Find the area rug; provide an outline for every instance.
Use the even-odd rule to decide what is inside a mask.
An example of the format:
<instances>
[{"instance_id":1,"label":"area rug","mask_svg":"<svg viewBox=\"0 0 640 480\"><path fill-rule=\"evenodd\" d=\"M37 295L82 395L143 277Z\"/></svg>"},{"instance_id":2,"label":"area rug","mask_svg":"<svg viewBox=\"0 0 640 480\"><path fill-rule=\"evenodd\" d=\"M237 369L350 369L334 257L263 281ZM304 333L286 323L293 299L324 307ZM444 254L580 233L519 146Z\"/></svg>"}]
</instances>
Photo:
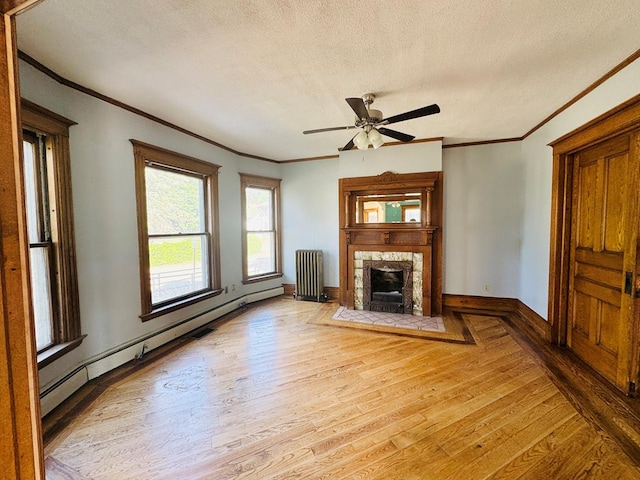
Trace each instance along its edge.
<instances>
[{"instance_id":1,"label":"area rug","mask_svg":"<svg viewBox=\"0 0 640 480\"><path fill-rule=\"evenodd\" d=\"M453 312L445 316L429 317L358 310L352 310L341 306L332 314L320 316L312 319L309 323L349 328L353 328L433 340L443 341L453 343L472 344L476 343L471 332L467 326L462 315L457 312Z\"/></svg>"}]
</instances>

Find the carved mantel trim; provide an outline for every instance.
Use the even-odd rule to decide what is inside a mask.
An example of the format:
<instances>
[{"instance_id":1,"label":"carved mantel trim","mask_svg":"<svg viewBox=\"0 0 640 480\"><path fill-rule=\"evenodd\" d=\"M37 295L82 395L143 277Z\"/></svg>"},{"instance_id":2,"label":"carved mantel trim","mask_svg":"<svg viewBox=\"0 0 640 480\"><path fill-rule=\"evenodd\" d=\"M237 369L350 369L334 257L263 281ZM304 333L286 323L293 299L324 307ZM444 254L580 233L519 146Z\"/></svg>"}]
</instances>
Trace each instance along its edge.
<instances>
[{"instance_id":1,"label":"carved mantel trim","mask_svg":"<svg viewBox=\"0 0 640 480\"><path fill-rule=\"evenodd\" d=\"M388 171L376 176L345 178L339 180L340 270L340 303L350 308L354 308L354 251L372 251L387 252L400 251L422 253L425 265L422 278L424 315L440 314L442 310L442 262L443 176L442 172L430 172L403 174ZM358 196L376 194L395 194L408 192L419 193L421 200L421 213L419 222L403 223L356 223L356 200Z\"/></svg>"}]
</instances>

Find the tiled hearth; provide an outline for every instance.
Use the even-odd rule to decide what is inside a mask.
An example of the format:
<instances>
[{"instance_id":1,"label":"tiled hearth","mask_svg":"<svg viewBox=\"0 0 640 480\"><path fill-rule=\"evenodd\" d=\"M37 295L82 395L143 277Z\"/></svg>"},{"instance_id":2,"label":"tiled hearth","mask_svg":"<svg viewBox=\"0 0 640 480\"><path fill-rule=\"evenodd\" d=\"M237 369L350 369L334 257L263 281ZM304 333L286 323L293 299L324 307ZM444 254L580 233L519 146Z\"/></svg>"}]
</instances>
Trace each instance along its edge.
<instances>
[{"instance_id":1,"label":"tiled hearth","mask_svg":"<svg viewBox=\"0 0 640 480\"><path fill-rule=\"evenodd\" d=\"M354 251L354 308L357 310L363 310L363 260L370 260L395 261L412 261L413 291L413 315L423 316L422 299L423 285L422 281L423 265L423 253L402 252L362 251Z\"/></svg>"},{"instance_id":2,"label":"tiled hearth","mask_svg":"<svg viewBox=\"0 0 640 480\"><path fill-rule=\"evenodd\" d=\"M381 326L423 331L444 332L446 331L442 317L419 317L411 315L381 312L375 312L359 310L350 310L345 307L340 307L336 312L332 318L337 320Z\"/></svg>"}]
</instances>

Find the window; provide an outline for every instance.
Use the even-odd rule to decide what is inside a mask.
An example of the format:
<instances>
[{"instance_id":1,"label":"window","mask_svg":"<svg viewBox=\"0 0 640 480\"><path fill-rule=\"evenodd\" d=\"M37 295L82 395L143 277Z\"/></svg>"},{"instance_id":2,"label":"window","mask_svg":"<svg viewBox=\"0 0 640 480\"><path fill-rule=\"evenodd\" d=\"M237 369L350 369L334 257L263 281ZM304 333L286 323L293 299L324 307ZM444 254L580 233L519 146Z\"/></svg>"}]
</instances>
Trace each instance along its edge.
<instances>
[{"instance_id":1,"label":"window","mask_svg":"<svg viewBox=\"0 0 640 480\"><path fill-rule=\"evenodd\" d=\"M279 277L282 276L281 268L280 233L280 179L276 179L244 174L240 174L241 180L241 199L243 234L243 284Z\"/></svg>"},{"instance_id":2,"label":"window","mask_svg":"<svg viewBox=\"0 0 640 480\"><path fill-rule=\"evenodd\" d=\"M220 293L217 193L217 175L219 166L131 139L134 148L139 241L142 307L141 319L145 321Z\"/></svg>"},{"instance_id":3,"label":"window","mask_svg":"<svg viewBox=\"0 0 640 480\"><path fill-rule=\"evenodd\" d=\"M29 251L32 310L34 318L39 367L46 365L80 344L83 338L80 327L79 302L75 253L69 147L69 127L76 123L22 99L24 189Z\"/></svg>"}]
</instances>

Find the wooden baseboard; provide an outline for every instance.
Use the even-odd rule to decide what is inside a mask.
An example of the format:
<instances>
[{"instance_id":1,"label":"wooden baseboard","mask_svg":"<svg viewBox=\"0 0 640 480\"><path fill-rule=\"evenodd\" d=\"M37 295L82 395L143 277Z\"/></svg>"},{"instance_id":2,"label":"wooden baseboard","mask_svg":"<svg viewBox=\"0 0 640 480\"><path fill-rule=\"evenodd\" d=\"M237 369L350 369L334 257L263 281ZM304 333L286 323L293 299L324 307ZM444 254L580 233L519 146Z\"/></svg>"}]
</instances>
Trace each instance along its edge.
<instances>
[{"instance_id":1,"label":"wooden baseboard","mask_svg":"<svg viewBox=\"0 0 640 480\"><path fill-rule=\"evenodd\" d=\"M487 297L464 295L443 294L443 306L451 308L470 308L484 310L490 310L498 312L504 311L513 312L517 310L517 300L509 298Z\"/></svg>"},{"instance_id":2,"label":"wooden baseboard","mask_svg":"<svg viewBox=\"0 0 640 480\"><path fill-rule=\"evenodd\" d=\"M339 300L339 287L335 287L325 286L324 288L324 292L327 296L329 300ZM295 284L282 284L284 291L284 297L292 297L295 291Z\"/></svg>"},{"instance_id":3,"label":"wooden baseboard","mask_svg":"<svg viewBox=\"0 0 640 480\"><path fill-rule=\"evenodd\" d=\"M523 320L524 324L531 329L538 335L547 342L551 342L551 324L543 318L520 300L517 300L517 309L518 317ZM522 328L519 324L518 326L522 331Z\"/></svg>"},{"instance_id":4,"label":"wooden baseboard","mask_svg":"<svg viewBox=\"0 0 640 480\"><path fill-rule=\"evenodd\" d=\"M519 299L446 294L443 297L443 306L450 308L467 308L500 312L506 312L514 314L511 318L519 330L528 335L534 334L547 341L551 340L551 332L549 323Z\"/></svg>"}]
</instances>

